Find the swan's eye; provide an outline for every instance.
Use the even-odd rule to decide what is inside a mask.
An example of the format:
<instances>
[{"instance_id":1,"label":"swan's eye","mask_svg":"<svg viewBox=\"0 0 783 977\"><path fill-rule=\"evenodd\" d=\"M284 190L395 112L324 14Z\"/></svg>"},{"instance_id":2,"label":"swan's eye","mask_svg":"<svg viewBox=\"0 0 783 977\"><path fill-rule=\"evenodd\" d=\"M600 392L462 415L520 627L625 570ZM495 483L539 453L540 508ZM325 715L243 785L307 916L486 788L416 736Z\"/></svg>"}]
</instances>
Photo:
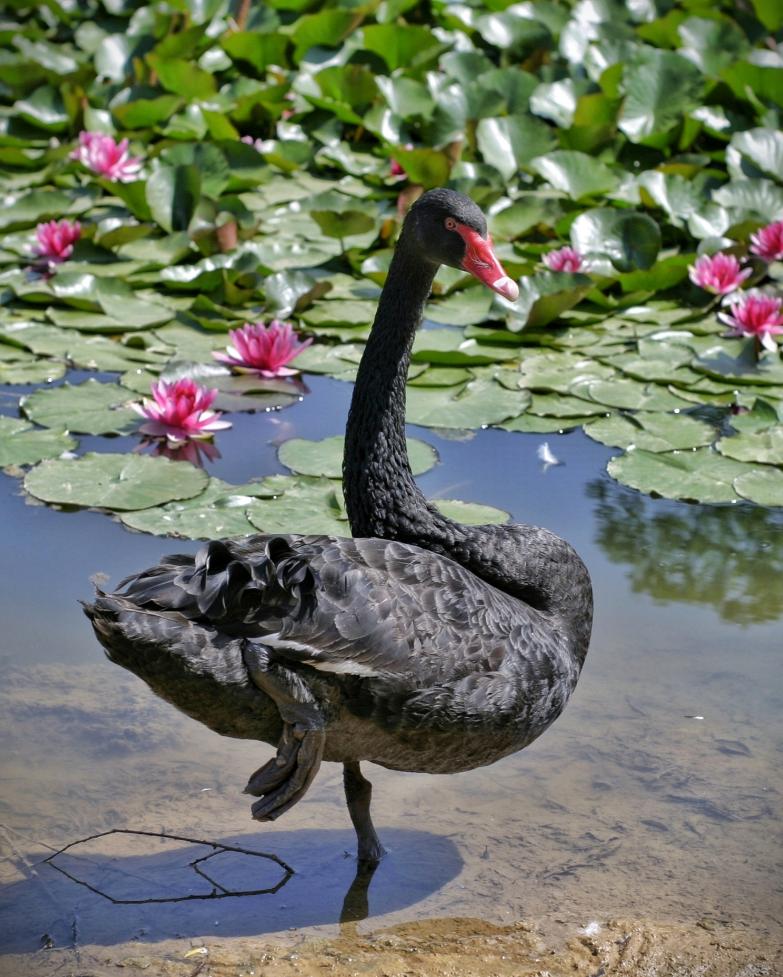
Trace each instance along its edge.
<instances>
[{"instance_id":1,"label":"swan's eye","mask_svg":"<svg viewBox=\"0 0 783 977\"><path fill-rule=\"evenodd\" d=\"M455 219L451 217L447 217L444 222L447 230L453 231L457 229L457 223Z\"/></svg>"}]
</instances>

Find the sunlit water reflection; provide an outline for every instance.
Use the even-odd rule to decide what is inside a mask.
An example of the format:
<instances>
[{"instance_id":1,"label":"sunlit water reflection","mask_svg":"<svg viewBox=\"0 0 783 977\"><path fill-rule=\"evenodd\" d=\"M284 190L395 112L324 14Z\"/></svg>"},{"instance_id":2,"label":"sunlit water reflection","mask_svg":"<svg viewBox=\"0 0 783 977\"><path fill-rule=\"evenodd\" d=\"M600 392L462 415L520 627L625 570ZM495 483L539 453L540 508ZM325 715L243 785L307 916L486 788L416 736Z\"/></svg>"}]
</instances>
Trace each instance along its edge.
<instances>
[{"instance_id":1,"label":"sunlit water reflection","mask_svg":"<svg viewBox=\"0 0 783 977\"><path fill-rule=\"evenodd\" d=\"M371 766L376 826L391 850L369 887L369 914L384 921L441 916L584 921L620 915L673 920L724 919L773 934L780 914L780 786L774 770L780 753L780 656L783 607L783 516L753 506L699 507L652 500L618 487L602 472L609 451L578 433L544 438L483 430L463 441L413 429L437 447L442 463L419 480L428 495L469 499L503 507L518 519L545 525L572 541L591 569L596 593L596 620L591 651L573 701L551 730L525 751L486 769L449 777L392 773ZM0 503L4 536L2 609L5 676L2 688L2 930L6 953L34 951L46 935L56 944L155 941L176 936L243 936L336 922L354 875L353 837L343 799L340 768L326 764L306 798L276 825L257 826L249 819L249 799L239 793L249 773L271 754L269 746L221 738L158 700L141 681L106 662L77 603L92 592L88 577L100 570L115 582L170 550L191 551L198 545L133 534L100 513L62 513L24 502L17 481L5 478ZM159 831L275 852L298 872L275 894L161 906L114 905L38 862L54 849L113 827ZM281 470L272 442L296 436L319 438L342 431L351 386L327 379L309 378L313 394L282 414L234 415L235 428L218 439L222 457L207 468L232 483ZM158 886L195 884L171 870L160 845L115 838L109 851L86 852L93 881L115 878L141 896ZM546 439L564 464L544 470L535 450ZM124 450L133 440L83 438L91 450ZM240 858L226 874L233 886L248 883L248 866Z\"/></svg>"}]
</instances>

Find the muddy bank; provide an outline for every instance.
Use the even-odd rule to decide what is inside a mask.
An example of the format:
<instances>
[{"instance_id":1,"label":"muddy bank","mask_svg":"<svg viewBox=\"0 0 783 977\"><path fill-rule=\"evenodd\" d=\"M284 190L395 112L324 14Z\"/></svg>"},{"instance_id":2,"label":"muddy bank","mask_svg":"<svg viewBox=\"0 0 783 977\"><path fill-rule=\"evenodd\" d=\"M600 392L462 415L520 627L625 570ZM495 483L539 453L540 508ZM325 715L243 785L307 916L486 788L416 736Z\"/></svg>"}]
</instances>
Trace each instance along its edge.
<instances>
[{"instance_id":1,"label":"muddy bank","mask_svg":"<svg viewBox=\"0 0 783 977\"><path fill-rule=\"evenodd\" d=\"M112 977L150 974L165 977L357 977L580 977L609 977L614 974L630 977L775 977L783 971L781 944L752 932L706 921L683 925L617 919L604 924L593 923L574 933L544 937L536 925L520 922L502 927L474 919L431 919L358 933L355 925L344 925L337 937L317 938L292 933L284 943L258 940L173 942L146 948L131 944L110 948L89 947L67 950L45 950L23 957L7 957L0 961L1 977Z\"/></svg>"}]
</instances>

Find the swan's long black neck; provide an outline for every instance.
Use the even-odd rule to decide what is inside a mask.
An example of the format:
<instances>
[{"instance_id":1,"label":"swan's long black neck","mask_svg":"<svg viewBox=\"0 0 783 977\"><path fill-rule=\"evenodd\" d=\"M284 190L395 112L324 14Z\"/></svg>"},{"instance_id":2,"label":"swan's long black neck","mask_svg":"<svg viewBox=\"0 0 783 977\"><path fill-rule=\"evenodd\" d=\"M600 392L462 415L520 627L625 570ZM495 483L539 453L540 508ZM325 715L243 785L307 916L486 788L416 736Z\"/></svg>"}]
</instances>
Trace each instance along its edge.
<instances>
[{"instance_id":1,"label":"swan's long black neck","mask_svg":"<svg viewBox=\"0 0 783 977\"><path fill-rule=\"evenodd\" d=\"M413 341L438 267L410 253L404 230L396 249L357 377L346 430L343 481L347 512L354 537L378 537L412 543L450 557L477 576L558 619L580 664L587 652L592 618L592 593L588 574L578 556L567 543L545 530L528 525L466 527L447 518L427 502L411 473L405 439L405 388Z\"/></svg>"}]
</instances>

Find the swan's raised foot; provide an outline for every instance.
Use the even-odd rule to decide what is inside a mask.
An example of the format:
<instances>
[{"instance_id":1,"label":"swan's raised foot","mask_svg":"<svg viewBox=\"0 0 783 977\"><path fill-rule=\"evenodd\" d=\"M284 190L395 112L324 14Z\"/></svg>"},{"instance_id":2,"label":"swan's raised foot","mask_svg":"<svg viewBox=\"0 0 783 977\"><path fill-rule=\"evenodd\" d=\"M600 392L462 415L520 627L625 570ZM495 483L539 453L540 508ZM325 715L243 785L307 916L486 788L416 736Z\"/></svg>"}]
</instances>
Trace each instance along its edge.
<instances>
[{"instance_id":1,"label":"swan's raised foot","mask_svg":"<svg viewBox=\"0 0 783 977\"><path fill-rule=\"evenodd\" d=\"M308 729L299 724L293 725L285 722L277 756L258 769L250 778L244 792L263 798L252 805L252 815L255 820L264 821L275 820L298 802L308 789L320 766L326 738L324 729Z\"/></svg>"}]
</instances>

